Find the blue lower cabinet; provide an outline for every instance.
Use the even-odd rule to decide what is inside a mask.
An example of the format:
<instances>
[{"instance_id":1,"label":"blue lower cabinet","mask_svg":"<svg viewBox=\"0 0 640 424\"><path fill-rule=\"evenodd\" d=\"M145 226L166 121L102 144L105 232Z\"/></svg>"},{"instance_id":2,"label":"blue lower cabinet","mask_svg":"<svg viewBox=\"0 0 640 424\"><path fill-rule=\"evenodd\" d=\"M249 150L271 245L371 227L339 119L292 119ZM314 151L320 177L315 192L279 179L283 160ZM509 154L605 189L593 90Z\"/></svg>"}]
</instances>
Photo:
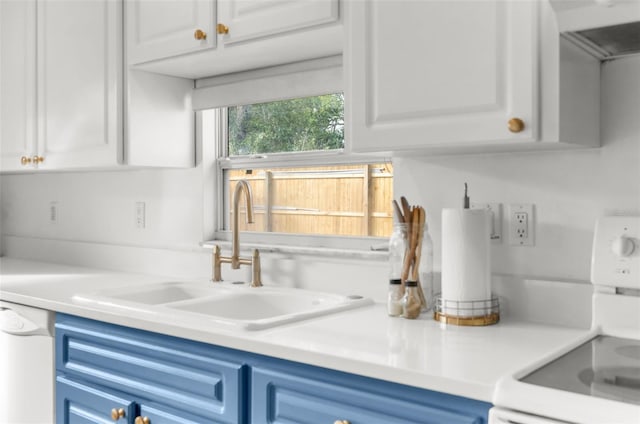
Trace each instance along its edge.
<instances>
[{"instance_id":1,"label":"blue lower cabinet","mask_svg":"<svg viewBox=\"0 0 640 424\"><path fill-rule=\"evenodd\" d=\"M81 424L98 423L102 424L111 423L132 423L135 415L135 403L125 395L118 395L87 383L81 383L62 376L56 376L56 423Z\"/></svg>"},{"instance_id":2,"label":"blue lower cabinet","mask_svg":"<svg viewBox=\"0 0 640 424\"><path fill-rule=\"evenodd\" d=\"M486 424L488 419L488 411L491 405L487 403L445 394L299 364L288 363L275 365L253 366L251 373L251 423L298 424L338 423L365 424Z\"/></svg>"},{"instance_id":3,"label":"blue lower cabinet","mask_svg":"<svg viewBox=\"0 0 640 424\"><path fill-rule=\"evenodd\" d=\"M112 414L115 410L116 424L202 424L207 423L230 424L331 424L338 423L361 424L486 424L490 404L465 398L254 354L57 313L56 324L56 414L57 424L96 423L113 423Z\"/></svg>"}]
</instances>

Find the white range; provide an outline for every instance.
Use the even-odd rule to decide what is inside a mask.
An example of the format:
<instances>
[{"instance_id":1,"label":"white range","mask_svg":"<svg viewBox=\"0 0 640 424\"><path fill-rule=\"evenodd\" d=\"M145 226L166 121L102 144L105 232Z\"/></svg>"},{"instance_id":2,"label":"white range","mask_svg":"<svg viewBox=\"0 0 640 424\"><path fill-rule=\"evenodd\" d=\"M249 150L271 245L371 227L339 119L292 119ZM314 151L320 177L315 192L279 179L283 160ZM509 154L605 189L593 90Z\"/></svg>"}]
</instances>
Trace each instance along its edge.
<instances>
[{"instance_id":1,"label":"white range","mask_svg":"<svg viewBox=\"0 0 640 424\"><path fill-rule=\"evenodd\" d=\"M588 336L574 342L561 351L499 381L495 393L493 402L496 406L490 411L489 424L549 424L553 423L640 424L640 217L603 217L597 222L592 253L591 280L594 285L592 329Z\"/></svg>"}]
</instances>

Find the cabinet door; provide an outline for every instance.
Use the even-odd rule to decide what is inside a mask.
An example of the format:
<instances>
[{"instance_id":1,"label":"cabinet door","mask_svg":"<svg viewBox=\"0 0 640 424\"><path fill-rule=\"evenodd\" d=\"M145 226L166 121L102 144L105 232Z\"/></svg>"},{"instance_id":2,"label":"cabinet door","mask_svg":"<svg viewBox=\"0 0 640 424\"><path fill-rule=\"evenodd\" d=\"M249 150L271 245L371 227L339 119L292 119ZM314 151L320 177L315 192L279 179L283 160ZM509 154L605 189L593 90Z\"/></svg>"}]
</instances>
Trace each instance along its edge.
<instances>
[{"instance_id":1,"label":"cabinet door","mask_svg":"<svg viewBox=\"0 0 640 424\"><path fill-rule=\"evenodd\" d=\"M195 416L184 410L176 410L162 405L152 404L154 403L141 402L139 408L138 416L147 418L151 424L200 424L204 421L202 417ZM213 419L213 422L210 417L206 422L221 423L227 423L227 422L236 424L236 422Z\"/></svg>"},{"instance_id":2,"label":"cabinet door","mask_svg":"<svg viewBox=\"0 0 640 424\"><path fill-rule=\"evenodd\" d=\"M339 11L338 0L249 0L225 0L219 2L219 12L220 22L227 26L230 31L223 38L224 45L244 41L265 38L270 36L338 21L339 17Z\"/></svg>"},{"instance_id":3,"label":"cabinet door","mask_svg":"<svg viewBox=\"0 0 640 424\"><path fill-rule=\"evenodd\" d=\"M69 0L53 1L39 0L37 6L38 48L38 154L45 159L40 168L77 168L112 165L117 162L119 144L122 138L122 34L121 3L111 0L77 1Z\"/></svg>"},{"instance_id":4,"label":"cabinet door","mask_svg":"<svg viewBox=\"0 0 640 424\"><path fill-rule=\"evenodd\" d=\"M141 414L157 418L152 424L175 422L214 422L232 424L245 423L244 413L245 367L237 355L224 349L205 344L69 316L56 314L56 370L72 378L86 381L124 393L130 393L141 400Z\"/></svg>"},{"instance_id":5,"label":"cabinet door","mask_svg":"<svg viewBox=\"0 0 640 424\"><path fill-rule=\"evenodd\" d=\"M251 377L251 411L252 423L284 424L289 423L303 424L332 423L344 420L352 424L412 424L416 423L429 424L479 424L486 423L488 411L491 405L486 403L444 394L400 385L293 363L282 365L253 366Z\"/></svg>"},{"instance_id":6,"label":"cabinet door","mask_svg":"<svg viewBox=\"0 0 640 424\"><path fill-rule=\"evenodd\" d=\"M348 137L353 150L363 152L417 150L427 147L533 141L536 137L536 37L535 30L536 1L392 1L346 2L348 31L345 60ZM512 117L524 121L524 129L516 133L509 132L507 123Z\"/></svg>"},{"instance_id":7,"label":"cabinet door","mask_svg":"<svg viewBox=\"0 0 640 424\"><path fill-rule=\"evenodd\" d=\"M132 423L135 412L135 404L124 396L102 390L89 384L77 382L64 376L58 376L56 380L56 424L87 424L91 423L104 424L109 422L120 423ZM124 413L119 419L116 414L116 420L112 419L112 410L118 411L122 409Z\"/></svg>"},{"instance_id":8,"label":"cabinet door","mask_svg":"<svg viewBox=\"0 0 640 424\"><path fill-rule=\"evenodd\" d=\"M216 17L215 0L132 0L126 2L125 18L126 22L127 55L129 64L135 64L179 55L216 47L216 35L215 31ZM200 35L195 34L197 30L201 31Z\"/></svg>"},{"instance_id":9,"label":"cabinet door","mask_svg":"<svg viewBox=\"0 0 640 424\"><path fill-rule=\"evenodd\" d=\"M10 0L0 2L0 158L0 171L10 171L18 169L31 169L30 164L21 165L21 157L30 157L36 153L35 145L36 125L35 94L36 48L36 5L35 0Z\"/></svg>"}]
</instances>

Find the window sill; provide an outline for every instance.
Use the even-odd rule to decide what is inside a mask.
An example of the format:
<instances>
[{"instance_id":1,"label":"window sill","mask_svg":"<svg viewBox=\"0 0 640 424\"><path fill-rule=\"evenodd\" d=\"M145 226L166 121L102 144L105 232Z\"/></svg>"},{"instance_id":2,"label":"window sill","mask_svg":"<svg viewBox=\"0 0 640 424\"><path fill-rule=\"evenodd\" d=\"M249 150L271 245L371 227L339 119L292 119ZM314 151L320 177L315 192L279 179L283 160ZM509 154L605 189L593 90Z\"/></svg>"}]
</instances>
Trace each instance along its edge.
<instances>
[{"instance_id":1,"label":"window sill","mask_svg":"<svg viewBox=\"0 0 640 424\"><path fill-rule=\"evenodd\" d=\"M299 246L268 243L262 243L247 241L242 242L241 247L241 251L257 249L262 253L275 253L301 255L347 259L374 260L386 260L388 256L386 249L386 244L378 243L377 240L372 242L369 250L364 249L328 247L304 246ZM232 242L225 240L214 240L201 243L202 247L207 250L212 250L216 244L226 250L230 251L232 246ZM380 247L386 250L377 250Z\"/></svg>"}]
</instances>

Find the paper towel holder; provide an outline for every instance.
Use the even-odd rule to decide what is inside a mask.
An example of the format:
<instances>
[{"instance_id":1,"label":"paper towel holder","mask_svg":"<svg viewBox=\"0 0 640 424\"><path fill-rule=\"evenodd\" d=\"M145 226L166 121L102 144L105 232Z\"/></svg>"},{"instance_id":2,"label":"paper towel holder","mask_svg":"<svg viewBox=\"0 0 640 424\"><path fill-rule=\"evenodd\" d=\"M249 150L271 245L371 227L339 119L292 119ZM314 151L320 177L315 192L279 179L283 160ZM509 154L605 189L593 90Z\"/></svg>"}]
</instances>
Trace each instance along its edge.
<instances>
[{"instance_id":1,"label":"paper towel holder","mask_svg":"<svg viewBox=\"0 0 640 424\"><path fill-rule=\"evenodd\" d=\"M442 323L463 326L483 326L492 325L498 323L500 319L499 301L497 296L492 295L491 299L484 300L464 301L451 300L443 299L441 295L437 295L435 299L434 316L434 320L438 321Z\"/></svg>"}]
</instances>

